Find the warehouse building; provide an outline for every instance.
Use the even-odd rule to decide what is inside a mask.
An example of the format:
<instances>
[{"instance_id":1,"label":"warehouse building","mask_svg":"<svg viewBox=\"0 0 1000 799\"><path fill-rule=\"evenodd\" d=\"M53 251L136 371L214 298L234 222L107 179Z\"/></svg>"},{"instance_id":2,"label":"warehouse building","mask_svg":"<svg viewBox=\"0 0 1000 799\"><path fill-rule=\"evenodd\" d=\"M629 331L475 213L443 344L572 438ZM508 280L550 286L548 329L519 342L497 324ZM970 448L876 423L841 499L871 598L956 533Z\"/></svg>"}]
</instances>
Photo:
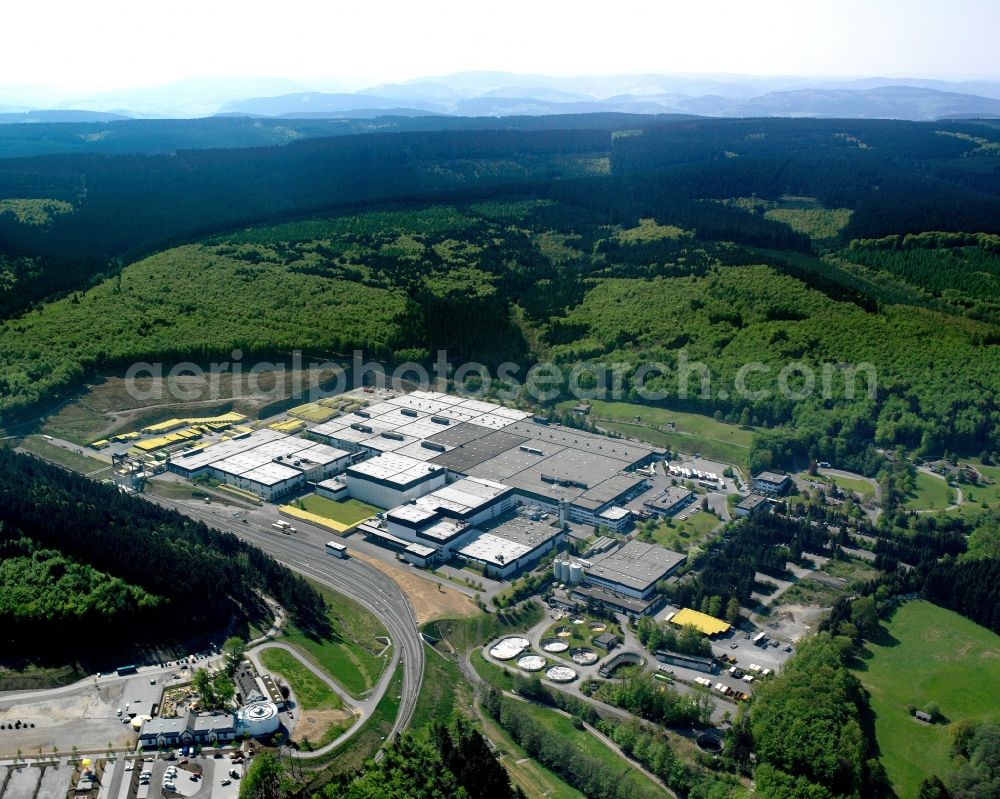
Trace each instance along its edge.
<instances>
[{"instance_id":1,"label":"warehouse building","mask_svg":"<svg viewBox=\"0 0 1000 799\"><path fill-rule=\"evenodd\" d=\"M207 475L243 490L250 491L268 501L275 500L300 488L308 481L324 480L344 470L350 464L350 454L346 451L273 430L262 430L245 434L204 447L192 452L173 455L167 465L170 470L189 478Z\"/></svg>"},{"instance_id":2,"label":"warehouse building","mask_svg":"<svg viewBox=\"0 0 1000 799\"><path fill-rule=\"evenodd\" d=\"M520 516L515 516L483 530L476 529L457 552L459 556L482 567L486 576L504 579L534 564L563 540L565 534L562 528L539 522Z\"/></svg>"},{"instance_id":3,"label":"warehouse building","mask_svg":"<svg viewBox=\"0 0 1000 799\"><path fill-rule=\"evenodd\" d=\"M410 501L445 485L447 473L444 468L395 453L385 453L355 464L346 469L344 479L352 497L380 508L390 508Z\"/></svg>"},{"instance_id":4,"label":"warehouse building","mask_svg":"<svg viewBox=\"0 0 1000 799\"><path fill-rule=\"evenodd\" d=\"M681 486L671 486L654 498L645 501L642 506L653 513L662 517L671 517L692 503L696 499L696 495L688 489Z\"/></svg>"},{"instance_id":5,"label":"warehouse building","mask_svg":"<svg viewBox=\"0 0 1000 799\"><path fill-rule=\"evenodd\" d=\"M609 589L633 598L648 599L654 592L656 584L665 578L686 560L685 555L664 548L658 545L632 540L621 547L594 561L592 566L586 569L584 582Z\"/></svg>"}]
</instances>

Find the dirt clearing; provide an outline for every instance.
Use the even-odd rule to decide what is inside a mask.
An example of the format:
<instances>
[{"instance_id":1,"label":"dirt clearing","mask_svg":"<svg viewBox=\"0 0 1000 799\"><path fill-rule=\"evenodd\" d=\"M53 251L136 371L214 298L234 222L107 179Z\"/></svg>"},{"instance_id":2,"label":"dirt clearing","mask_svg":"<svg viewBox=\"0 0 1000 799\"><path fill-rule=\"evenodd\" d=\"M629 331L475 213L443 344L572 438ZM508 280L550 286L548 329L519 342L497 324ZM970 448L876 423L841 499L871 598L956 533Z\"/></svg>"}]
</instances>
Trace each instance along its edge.
<instances>
[{"instance_id":1,"label":"dirt clearing","mask_svg":"<svg viewBox=\"0 0 1000 799\"><path fill-rule=\"evenodd\" d=\"M464 594L421 577L410 570L358 553L352 555L379 569L397 583L412 603L418 624L444 618L472 617L480 613L478 607Z\"/></svg>"}]
</instances>

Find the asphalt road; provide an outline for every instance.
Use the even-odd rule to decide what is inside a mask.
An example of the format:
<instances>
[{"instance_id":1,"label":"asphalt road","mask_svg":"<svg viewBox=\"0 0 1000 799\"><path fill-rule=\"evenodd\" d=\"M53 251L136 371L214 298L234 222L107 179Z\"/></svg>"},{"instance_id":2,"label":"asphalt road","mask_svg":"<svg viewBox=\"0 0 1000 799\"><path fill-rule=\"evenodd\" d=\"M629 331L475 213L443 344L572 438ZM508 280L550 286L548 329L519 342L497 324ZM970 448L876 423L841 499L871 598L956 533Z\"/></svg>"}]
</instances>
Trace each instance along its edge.
<instances>
[{"instance_id":1,"label":"asphalt road","mask_svg":"<svg viewBox=\"0 0 1000 799\"><path fill-rule=\"evenodd\" d=\"M294 571L353 599L380 619L385 626L394 645L391 661L386 673L391 676L400 660L404 666L399 711L389 737L390 741L406 728L413 714L422 681L424 666L424 652L412 606L398 585L381 572L357 559L340 560L326 555L322 549L292 536L282 535L253 521L241 522L199 502L173 500L142 494L143 498L165 507L171 508L217 529L232 533L263 550ZM369 699L380 700L391 680L386 676ZM349 732L357 732L363 725L357 724ZM302 753L298 756L316 756L311 753Z\"/></svg>"}]
</instances>

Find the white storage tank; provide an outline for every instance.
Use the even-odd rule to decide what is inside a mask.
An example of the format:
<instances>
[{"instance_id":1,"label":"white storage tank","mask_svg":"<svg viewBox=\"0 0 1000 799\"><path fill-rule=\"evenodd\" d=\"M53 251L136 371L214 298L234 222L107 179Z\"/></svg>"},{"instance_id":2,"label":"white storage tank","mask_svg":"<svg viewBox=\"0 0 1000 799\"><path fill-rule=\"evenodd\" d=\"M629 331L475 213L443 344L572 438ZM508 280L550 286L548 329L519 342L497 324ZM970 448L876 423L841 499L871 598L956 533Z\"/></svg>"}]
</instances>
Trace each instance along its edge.
<instances>
[{"instance_id":1,"label":"white storage tank","mask_svg":"<svg viewBox=\"0 0 1000 799\"><path fill-rule=\"evenodd\" d=\"M256 702L244 706L239 712L239 731L247 731L251 736L259 738L272 734L280 727L280 721L278 708L273 702Z\"/></svg>"},{"instance_id":2,"label":"white storage tank","mask_svg":"<svg viewBox=\"0 0 1000 799\"><path fill-rule=\"evenodd\" d=\"M573 585L577 585L581 582L583 575L583 567L579 564L574 563L569 565L569 571L568 582Z\"/></svg>"}]
</instances>

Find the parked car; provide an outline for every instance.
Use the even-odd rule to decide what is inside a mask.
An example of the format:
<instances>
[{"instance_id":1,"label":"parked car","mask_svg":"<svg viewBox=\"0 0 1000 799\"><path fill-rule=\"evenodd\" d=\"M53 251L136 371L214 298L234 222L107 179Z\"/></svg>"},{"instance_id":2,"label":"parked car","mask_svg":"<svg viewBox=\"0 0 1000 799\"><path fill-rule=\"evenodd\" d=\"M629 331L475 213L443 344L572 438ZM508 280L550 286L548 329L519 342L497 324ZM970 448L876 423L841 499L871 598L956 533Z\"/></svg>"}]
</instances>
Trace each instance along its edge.
<instances>
[{"instance_id":1,"label":"parked car","mask_svg":"<svg viewBox=\"0 0 1000 799\"><path fill-rule=\"evenodd\" d=\"M220 783L222 786L226 786L231 784L231 779L227 778L223 778Z\"/></svg>"}]
</instances>

